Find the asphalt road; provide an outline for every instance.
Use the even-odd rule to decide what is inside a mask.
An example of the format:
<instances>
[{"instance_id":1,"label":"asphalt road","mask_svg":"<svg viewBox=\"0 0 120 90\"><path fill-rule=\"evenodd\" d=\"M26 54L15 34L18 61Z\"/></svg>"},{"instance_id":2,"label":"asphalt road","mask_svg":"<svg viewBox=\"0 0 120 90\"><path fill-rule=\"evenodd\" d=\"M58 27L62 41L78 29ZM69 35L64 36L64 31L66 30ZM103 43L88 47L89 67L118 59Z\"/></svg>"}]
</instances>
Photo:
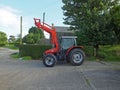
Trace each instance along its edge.
<instances>
[{"instance_id":1,"label":"asphalt road","mask_svg":"<svg viewBox=\"0 0 120 90\"><path fill-rule=\"evenodd\" d=\"M68 64L65 62L58 62L58 63L55 67L51 68L44 67L44 66L40 60L29 60L31 61L17 60L12 59L8 56L12 53L17 52L17 51L4 48L0 48L0 90L120 90L120 62L113 62L109 63L105 62L89 61L85 61L81 66L72 66Z\"/></svg>"}]
</instances>

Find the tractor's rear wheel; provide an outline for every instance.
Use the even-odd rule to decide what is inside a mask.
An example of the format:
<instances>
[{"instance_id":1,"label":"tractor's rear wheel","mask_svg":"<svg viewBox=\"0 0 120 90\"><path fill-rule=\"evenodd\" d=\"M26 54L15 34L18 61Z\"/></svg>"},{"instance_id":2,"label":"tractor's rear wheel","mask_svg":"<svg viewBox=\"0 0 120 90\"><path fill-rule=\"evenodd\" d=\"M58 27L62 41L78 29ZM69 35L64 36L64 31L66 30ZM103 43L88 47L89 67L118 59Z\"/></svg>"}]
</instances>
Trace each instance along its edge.
<instances>
[{"instance_id":1,"label":"tractor's rear wheel","mask_svg":"<svg viewBox=\"0 0 120 90\"><path fill-rule=\"evenodd\" d=\"M43 64L47 67L51 67L55 66L55 65L57 61L56 56L52 54L48 54L44 56L43 60Z\"/></svg>"},{"instance_id":2,"label":"tractor's rear wheel","mask_svg":"<svg viewBox=\"0 0 120 90\"><path fill-rule=\"evenodd\" d=\"M74 49L70 52L69 57L70 62L73 66L77 66L81 65L84 61L85 57L85 55L83 51L84 50L82 50L78 48L77 48L75 49Z\"/></svg>"}]
</instances>

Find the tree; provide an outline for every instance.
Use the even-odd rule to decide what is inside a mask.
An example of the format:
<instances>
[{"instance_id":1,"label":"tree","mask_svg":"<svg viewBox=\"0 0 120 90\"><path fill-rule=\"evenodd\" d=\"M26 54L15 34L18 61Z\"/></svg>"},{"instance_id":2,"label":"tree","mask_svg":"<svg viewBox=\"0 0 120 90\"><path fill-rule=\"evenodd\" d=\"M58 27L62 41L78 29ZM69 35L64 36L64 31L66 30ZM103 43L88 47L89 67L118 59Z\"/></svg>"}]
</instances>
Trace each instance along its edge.
<instances>
[{"instance_id":1,"label":"tree","mask_svg":"<svg viewBox=\"0 0 120 90\"><path fill-rule=\"evenodd\" d=\"M7 42L7 35L5 33L0 31L0 46L4 46Z\"/></svg>"},{"instance_id":2,"label":"tree","mask_svg":"<svg viewBox=\"0 0 120 90\"><path fill-rule=\"evenodd\" d=\"M35 43L34 40L34 34L32 33L27 34L23 39L23 43L24 42L28 44L34 44Z\"/></svg>"},{"instance_id":3,"label":"tree","mask_svg":"<svg viewBox=\"0 0 120 90\"><path fill-rule=\"evenodd\" d=\"M117 0L113 1L115 0L62 0L62 1L64 4L62 8L63 9L65 18L64 19L64 23L70 25L71 29L76 31L79 41L83 42L82 43L94 46L96 52L95 56L97 56L98 51L99 47L99 45L104 44L109 44L107 43L111 42L113 34L112 30L108 30L106 27L107 25L110 21L109 9L117 2ZM85 41L82 41L83 40Z\"/></svg>"},{"instance_id":4,"label":"tree","mask_svg":"<svg viewBox=\"0 0 120 90\"><path fill-rule=\"evenodd\" d=\"M23 42L25 43L32 44L36 44L40 39L44 37L44 36L43 32L39 29L35 27L31 27L29 30L27 35L23 37Z\"/></svg>"},{"instance_id":5,"label":"tree","mask_svg":"<svg viewBox=\"0 0 120 90\"><path fill-rule=\"evenodd\" d=\"M117 37L119 45L120 43L120 5L117 5L113 7L110 11L111 17L112 17L110 25L112 30L114 31Z\"/></svg>"},{"instance_id":6,"label":"tree","mask_svg":"<svg viewBox=\"0 0 120 90\"><path fill-rule=\"evenodd\" d=\"M15 36L14 35L10 35L9 40L8 38L9 43L14 43L15 41Z\"/></svg>"}]
</instances>

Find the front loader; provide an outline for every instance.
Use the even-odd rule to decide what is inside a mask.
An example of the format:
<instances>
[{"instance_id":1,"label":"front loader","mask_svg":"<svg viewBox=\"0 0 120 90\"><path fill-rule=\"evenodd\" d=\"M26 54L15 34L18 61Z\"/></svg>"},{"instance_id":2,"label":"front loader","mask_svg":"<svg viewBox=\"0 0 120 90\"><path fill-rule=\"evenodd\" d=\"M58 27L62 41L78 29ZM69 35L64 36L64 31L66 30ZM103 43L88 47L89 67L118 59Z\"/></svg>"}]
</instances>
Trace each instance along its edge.
<instances>
[{"instance_id":1,"label":"front loader","mask_svg":"<svg viewBox=\"0 0 120 90\"><path fill-rule=\"evenodd\" d=\"M65 60L75 66L78 66L82 64L85 58L85 54L83 50L82 51L83 46L77 46L76 39L78 37L74 36L65 36L57 37L56 28L47 24L43 22L43 23L39 20L41 19L38 19L34 18L35 24L37 27L38 28L49 33L51 36L51 41L53 48L45 51L44 54L43 60L43 64L47 67L52 67L56 65L54 64L56 64L58 60Z\"/></svg>"}]
</instances>

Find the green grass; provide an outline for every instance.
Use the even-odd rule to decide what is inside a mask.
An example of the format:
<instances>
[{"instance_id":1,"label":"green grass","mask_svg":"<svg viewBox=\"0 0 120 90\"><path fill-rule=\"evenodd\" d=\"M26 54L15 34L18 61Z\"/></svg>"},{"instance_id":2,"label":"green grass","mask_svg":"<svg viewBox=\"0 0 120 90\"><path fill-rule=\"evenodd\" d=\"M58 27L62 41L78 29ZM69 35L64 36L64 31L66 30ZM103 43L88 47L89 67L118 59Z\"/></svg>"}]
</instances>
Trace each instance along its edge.
<instances>
[{"instance_id":1,"label":"green grass","mask_svg":"<svg viewBox=\"0 0 120 90\"><path fill-rule=\"evenodd\" d=\"M28 56L25 56L20 58L23 60L32 60L32 57Z\"/></svg>"},{"instance_id":2,"label":"green grass","mask_svg":"<svg viewBox=\"0 0 120 90\"><path fill-rule=\"evenodd\" d=\"M19 53L14 53L10 55L11 57L15 59L20 58Z\"/></svg>"},{"instance_id":3,"label":"green grass","mask_svg":"<svg viewBox=\"0 0 120 90\"><path fill-rule=\"evenodd\" d=\"M10 55L11 57L15 59L26 60L32 60L32 57L28 56L20 57L19 53L14 53Z\"/></svg>"}]
</instances>

